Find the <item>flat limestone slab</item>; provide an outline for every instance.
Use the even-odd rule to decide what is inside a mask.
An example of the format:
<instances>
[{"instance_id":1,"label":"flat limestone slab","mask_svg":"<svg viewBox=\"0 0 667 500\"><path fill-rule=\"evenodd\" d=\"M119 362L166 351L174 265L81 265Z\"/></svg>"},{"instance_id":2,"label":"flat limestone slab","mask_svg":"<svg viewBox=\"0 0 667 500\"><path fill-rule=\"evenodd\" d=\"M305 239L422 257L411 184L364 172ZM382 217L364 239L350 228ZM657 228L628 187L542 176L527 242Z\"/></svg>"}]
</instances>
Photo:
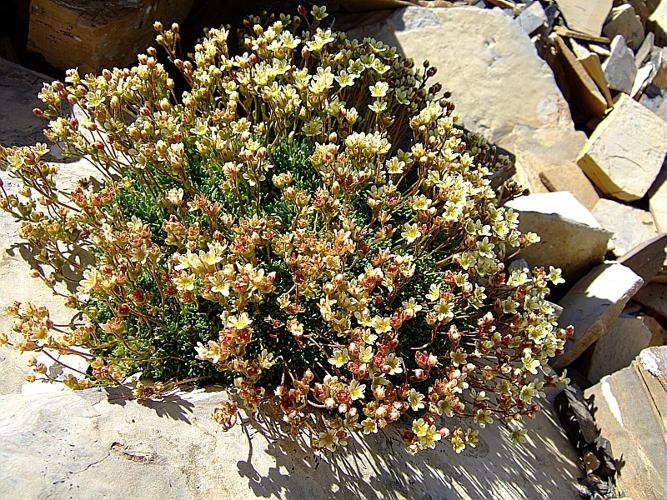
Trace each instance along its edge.
<instances>
[{"instance_id":1,"label":"flat limestone slab","mask_svg":"<svg viewBox=\"0 0 667 500\"><path fill-rule=\"evenodd\" d=\"M596 341L607 333L613 323L619 316L628 300L637 292L644 281L630 269L615 262L610 262L598 266L592 270L573 287L558 304L564 309L558 321L561 326L573 325L575 329L573 337L566 342L565 353L553 361L553 367L558 370L564 368L575 360Z\"/></svg>"},{"instance_id":2,"label":"flat limestone slab","mask_svg":"<svg viewBox=\"0 0 667 500\"><path fill-rule=\"evenodd\" d=\"M628 96L622 94L613 110L596 128L579 155L578 164L586 174L601 191L614 198L624 201L638 200L645 195L658 175L667 151L666 126L665 121Z\"/></svg>"},{"instance_id":3,"label":"flat limestone slab","mask_svg":"<svg viewBox=\"0 0 667 500\"><path fill-rule=\"evenodd\" d=\"M396 10L384 23L361 26L348 32L349 36L359 38L371 36L397 47L402 54L415 60L417 65L426 59L439 70L432 80L442 83L444 90L453 92L451 99L468 129L484 134L486 138L496 143L519 125L534 129L549 128L574 130L568 105L557 86L552 72L546 63L539 57L533 44L518 22L498 9L490 10L471 7L433 8L409 7Z\"/></svg>"},{"instance_id":4,"label":"flat limestone slab","mask_svg":"<svg viewBox=\"0 0 667 500\"><path fill-rule=\"evenodd\" d=\"M614 247L615 256L622 256L637 246L649 240L657 235L653 218L650 212L608 199L600 199L592 210L593 215L603 227L612 233L611 242Z\"/></svg>"},{"instance_id":5,"label":"flat limestone slab","mask_svg":"<svg viewBox=\"0 0 667 500\"><path fill-rule=\"evenodd\" d=\"M549 406L529 423L528 442L523 449L511 444L507 437L488 427L481 432L479 445L458 455L445 446L414 456L408 455L392 431L376 435L363 444L351 442L347 451L330 461L318 460L275 431L271 443L260 429L271 432L268 426L247 421L227 432L210 418L213 408L227 397L223 392L180 393L163 402L152 402L144 405L115 398L109 401L106 392L93 390L52 395L0 395L0 498L14 498L18 490L23 498L103 498L124 499L205 498L228 499L283 498L295 499L422 498L470 499L489 498L542 498L575 500L578 496L574 487L578 473L575 454Z\"/></svg>"},{"instance_id":6,"label":"flat limestone slab","mask_svg":"<svg viewBox=\"0 0 667 500\"><path fill-rule=\"evenodd\" d=\"M603 25L612 7L613 0L556 0L557 5L570 29L594 36L599 36L602 30Z\"/></svg>"}]
</instances>

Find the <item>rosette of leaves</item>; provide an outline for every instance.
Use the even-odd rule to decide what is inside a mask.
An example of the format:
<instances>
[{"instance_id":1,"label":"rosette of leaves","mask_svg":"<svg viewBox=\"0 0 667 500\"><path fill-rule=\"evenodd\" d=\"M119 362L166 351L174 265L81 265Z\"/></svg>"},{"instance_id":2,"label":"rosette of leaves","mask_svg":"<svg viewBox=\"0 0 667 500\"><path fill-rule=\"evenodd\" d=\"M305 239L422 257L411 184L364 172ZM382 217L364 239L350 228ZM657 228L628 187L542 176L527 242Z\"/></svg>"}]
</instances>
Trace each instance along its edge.
<instances>
[{"instance_id":1,"label":"rosette of leaves","mask_svg":"<svg viewBox=\"0 0 667 500\"><path fill-rule=\"evenodd\" d=\"M16 319L13 333L2 340L18 349L57 358L56 354L80 355L89 362L88 371L68 375L64 382L73 389L121 383L139 371L143 379L134 388L138 397L154 397L184 382L229 382L249 415L266 406L317 450L341 447L352 433L370 434L394 424L412 453L447 439L457 452L477 441L477 429L498 421L520 439L522 418L534 415L543 387L557 383L546 362L562 350L568 331L556 327L554 307L546 300L549 282L561 282L558 269L506 269L506 263L537 236L519 233L517 214L502 206L489 178L503 163L481 139L458 128L453 107L428 80L436 70L401 57L395 49L373 39L354 40L318 25L327 12L315 7L310 15L250 18L239 35L240 51L230 54L227 29L209 29L189 59L178 59L179 29L156 24L157 40L169 62L159 62L157 48L149 48L132 68L107 70L97 76L68 71L66 81L46 85L39 96L45 106L36 112L49 120L45 135L68 156L88 159L100 174L67 191L58 187L56 166L45 161L46 146L0 148L0 171L23 184L18 194L2 190L2 207L21 221L20 235L39 250L37 276L54 289L63 279L77 286L66 301L82 318L68 326L54 325L47 310L31 304L16 304L8 310ZM237 417L236 405L227 402L213 416L227 426ZM50 379L45 366L34 357L32 379Z\"/></svg>"}]
</instances>

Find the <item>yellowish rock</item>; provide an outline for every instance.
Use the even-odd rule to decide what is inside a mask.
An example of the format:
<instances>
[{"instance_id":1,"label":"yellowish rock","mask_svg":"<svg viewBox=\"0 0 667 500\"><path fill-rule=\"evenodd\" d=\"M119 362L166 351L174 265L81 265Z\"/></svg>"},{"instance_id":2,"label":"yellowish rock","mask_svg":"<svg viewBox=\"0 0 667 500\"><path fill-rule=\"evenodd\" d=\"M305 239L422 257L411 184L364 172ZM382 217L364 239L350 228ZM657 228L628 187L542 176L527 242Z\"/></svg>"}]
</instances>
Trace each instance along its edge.
<instances>
[{"instance_id":1,"label":"yellowish rock","mask_svg":"<svg viewBox=\"0 0 667 500\"><path fill-rule=\"evenodd\" d=\"M645 195L658 175L667 150L667 141L665 141L666 125L662 119L628 96L622 95L611 112L597 127L583 148L577 161L584 172L602 192L614 198L624 201L638 200Z\"/></svg>"},{"instance_id":2,"label":"yellowish rock","mask_svg":"<svg viewBox=\"0 0 667 500\"><path fill-rule=\"evenodd\" d=\"M568 27L573 30L579 31L594 36L600 36L603 25L612 7L613 0L557 0L558 7L564 17Z\"/></svg>"}]
</instances>

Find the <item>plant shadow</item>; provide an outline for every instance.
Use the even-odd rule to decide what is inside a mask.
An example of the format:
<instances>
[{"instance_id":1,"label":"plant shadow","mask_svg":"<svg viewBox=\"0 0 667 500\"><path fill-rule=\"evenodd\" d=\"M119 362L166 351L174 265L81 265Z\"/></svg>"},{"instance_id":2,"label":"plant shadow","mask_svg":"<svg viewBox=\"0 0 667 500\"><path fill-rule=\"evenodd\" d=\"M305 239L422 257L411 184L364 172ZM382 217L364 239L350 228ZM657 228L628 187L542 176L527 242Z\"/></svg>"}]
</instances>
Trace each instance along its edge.
<instances>
[{"instance_id":1,"label":"plant shadow","mask_svg":"<svg viewBox=\"0 0 667 500\"><path fill-rule=\"evenodd\" d=\"M180 396L179 393L172 393L164 395L160 400L141 400L136 398L133 393L131 388L124 386L117 386L113 387L104 387L109 403L122 406L126 405L128 401L136 400L142 406L152 409L159 417L182 421L188 424L192 424L189 415L193 413L194 403Z\"/></svg>"},{"instance_id":2,"label":"plant shadow","mask_svg":"<svg viewBox=\"0 0 667 500\"><path fill-rule=\"evenodd\" d=\"M445 443L414 456L407 453L395 430L350 440L349 444L335 453L320 457L308 450L303 442L294 440L273 420L264 415L243 422L243 429L248 441L248 458L237 462L239 475L247 479L249 487L256 497L302 498L306 496L318 498L524 498L570 499L578 497L575 485L579 473L574 452L555 419L552 409L548 407L529 426L529 442L522 447L512 444L508 436L497 428L486 428L480 434L480 442L476 448L468 448L458 455ZM256 456L267 453L274 463L267 471ZM267 449L260 449L259 443L265 440Z\"/></svg>"}]
</instances>

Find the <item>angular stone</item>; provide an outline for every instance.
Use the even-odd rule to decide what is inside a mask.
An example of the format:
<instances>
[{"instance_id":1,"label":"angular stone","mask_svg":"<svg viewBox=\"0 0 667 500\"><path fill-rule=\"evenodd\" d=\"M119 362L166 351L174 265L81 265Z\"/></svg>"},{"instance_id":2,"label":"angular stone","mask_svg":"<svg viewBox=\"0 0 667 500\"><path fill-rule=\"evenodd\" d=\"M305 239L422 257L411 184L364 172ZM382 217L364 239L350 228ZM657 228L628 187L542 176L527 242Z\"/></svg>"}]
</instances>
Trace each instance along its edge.
<instances>
[{"instance_id":1,"label":"angular stone","mask_svg":"<svg viewBox=\"0 0 667 500\"><path fill-rule=\"evenodd\" d=\"M136 61L136 54L144 50L154 38L153 22L158 18L168 27L173 21L180 22L186 17L193 5L193 0L120 0L112 2L97 0L32 0L30 4L30 15L28 39L28 50L41 54L50 65L62 70L77 66L82 73L98 72L105 68L128 65Z\"/></svg>"},{"instance_id":2,"label":"angular stone","mask_svg":"<svg viewBox=\"0 0 667 500\"><path fill-rule=\"evenodd\" d=\"M634 8L630 5L624 4L612 9L605 25L602 31L604 35L611 39L618 35L622 35L630 47L635 50L639 48L645 36L644 28L640 18L635 12Z\"/></svg>"},{"instance_id":3,"label":"angular stone","mask_svg":"<svg viewBox=\"0 0 667 500\"><path fill-rule=\"evenodd\" d=\"M530 35L541 27L547 23L547 17L542 6L539 1L535 1L523 10L516 20L520 25L524 32Z\"/></svg>"},{"instance_id":4,"label":"angular stone","mask_svg":"<svg viewBox=\"0 0 667 500\"><path fill-rule=\"evenodd\" d=\"M567 162L559 166L553 166L543 170L540 174L540 178L545 186L549 191L568 191L585 207L590 210L593 208L600 198L592 184L576 163L572 162Z\"/></svg>"},{"instance_id":5,"label":"angular stone","mask_svg":"<svg viewBox=\"0 0 667 500\"><path fill-rule=\"evenodd\" d=\"M602 68L609 88L630 94L635 78L637 70L635 63L633 52L627 46L624 39L621 35L617 35L611 42L611 53L608 59L603 63Z\"/></svg>"},{"instance_id":6,"label":"angular stone","mask_svg":"<svg viewBox=\"0 0 667 500\"><path fill-rule=\"evenodd\" d=\"M653 314L667 319L667 286L659 283L649 283L636 293L632 300L643 305L642 306Z\"/></svg>"},{"instance_id":7,"label":"angular stone","mask_svg":"<svg viewBox=\"0 0 667 500\"><path fill-rule=\"evenodd\" d=\"M596 408L595 419L601 430L601 435L610 441L615 456L622 457L625 463L616 479L617 486L628 497L639 499L661 500L665 498L664 472L667 466L665 451L667 447L667 435L665 423L667 419L667 347L654 347L642 351L630 366L603 378L599 383L584 392L587 398L593 396Z\"/></svg>"},{"instance_id":8,"label":"angular stone","mask_svg":"<svg viewBox=\"0 0 667 500\"><path fill-rule=\"evenodd\" d=\"M587 140L583 132L571 130L551 129L542 129L536 130L526 127L516 127L513 132L501 139L500 145L515 155L515 165L517 170L516 179L518 183L527 188L533 193L547 191L540 179L541 172L550 167L559 167L563 165L573 165L577 170L576 160L578 153Z\"/></svg>"},{"instance_id":9,"label":"angular stone","mask_svg":"<svg viewBox=\"0 0 667 500\"><path fill-rule=\"evenodd\" d=\"M637 50L635 56L635 63L638 68L647 60L651 53L654 47L654 41L655 35L650 31L646 36L640 47Z\"/></svg>"},{"instance_id":10,"label":"angular stone","mask_svg":"<svg viewBox=\"0 0 667 500\"><path fill-rule=\"evenodd\" d=\"M633 316L622 315L610 325L608 332L591 347L592 352L585 375L593 383L597 383L603 376L608 375L629 366L633 359L644 349L650 346L653 334L646 326L642 319Z\"/></svg>"},{"instance_id":11,"label":"angular stone","mask_svg":"<svg viewBox=\"0 0 667 500\"><path fill-rule=\"evenodd\" d=\"M602 192L623 201L632 201L642 198L649 189L659 173L667 148L665 137L665 122L628 96L622 95L609 115L600 123L583 148L577 162L584 172Z\"/></svg>"},{"instance_id":12,"label":"angular stone","mask_svg":"<svg viewBox=\"0 0 667 500\"><path fill-rule=\"evenodd\" d=\"M614 6L617 7L626 4L632 6L635 12L639 17L642 24L645 24L652 11L649 3L644 0L614 0Z\"/></svg>"},{"instance_id":13,"label":"angular stone","mask_svg":"<svg viewBox=\"0 0 667 500\"><path fill-rule=\"evenodd\" d=\"M65 392L57 395L8 395L0 397L0 498L44 498L207 498L243 500L261 498L429 498L436 492L444 498L478 499L481 491L492 492L500 498L543 498L566 500L576 498L577 456L561 428L550 404L527 422L527 443L521 448L512 443L507 433L492 425L481 430L479 444L456 455L446 443L415 456L408 456L395 430L364 437L362 444L350 438L350 444L338 454L319 458L293 442L287 434L260 412L256 420L241 416L242 421L227 431L210 418L214 408L229 397L225 392L213 390L176 393L161 401L126 401L118 389ZM508 463L526 464L531 474L518 474Z\"/></svg>"},{"instance_id":14,"label":"angular stone","mask_svg":"<svg viewBox=\"0 0 667 500\"><path fill-rule=\"evenodd\" d=\"M591 117L596 118L602 116L607 108L606 100L585 68L561 37L553 32L549 37L553 42L556 54L555 74L561 87L568 89L569 99L575 109L586 115L585 119Z\"/></svg>"},{"instance_id":15,"label":"angular stone","mask_svg":"<svg viewBox=\"0 0 667 500\"><path fill-rule=\"evenodd\" d=\"M528 261L531 266L552 266L562 268L565 280L572 282L588 271L593 266L601 262L606 251L610 233L603 229L587 209L582 205L568 192L534 194L517 198L506 205L517 211L520 217L520 230L524 232L532 231L540 235L541 241L527 248L521 253L521 257Z\"/></svg>"},{"instance_id":16,"label":"angular stone","mask_svg":"<svg viewBox=\"0 0 667 500\"><path fill-rule=\"evenodd\" d=\"M637 99L650 83L657 72L657 65L652 61L650 61L646 64L638 69L630 94L634 99Z\"/></svg>"},{"instance_id":17,"label":"angular stone","mask_svg":"<svg viewBox=\"0 0 667 500\"><path fill-rule=\"evenodd\" d=\"M642 286L643 280L630 269L613 261L596 267L574 285L559 303L564 310L559 319L559 324L564 327L568 325L574 325L574 336L566 342L564 354L556 359L552 364L555 369L559 370L569 365L590 347L593 343L606 334L613 323L620 314L628 301Z\"/></svg>"},{"instance_id":18,"label":"angular stone","mask_svg":"<svg viewBox=\"0 0 667 500\"><path fill-rule=\"evenodd\" d=\"M605 99L608 107L613 107L613 101L602 67L599 55L590 51L575 40L571 39L573 51L578 60L586 70L589 75L595 83Z\"/></svg>"},{"instance_id":19,"label":"angular stone","mask_svg":"<svg viewBox=\"0 0 667 500\"><path fill-rule=\"evenodd\" d=\"M18 145L22 146L34 144L38 142L46 142L41 132L46 125L45 121L35 116L32 111L36 107L41 104L37 96L44 83L54 80L49 77L0 58L0 114L0 144L7 146Z\"/></svg>"},{"instance_id":20,"label":"angular stone","mask_svg":"<svg viewBox=\"0 0 667 500\"><path fill-rule=\"evenodd\" d=\"M650 343L650 346L659 346L667 344L667 330L654 318L651 316L645 315L641 317L641 318L647 328L651 331L652 335Z\"/></svg>"},{"instance_id":21,"label":"angular stone","mask_svg":"<svg viewBox=\"0 0 667 500\"><path fill-rule=\"evenodd\" d=\"M661 89L667 89L667 48L654 48L651 56L651 60L654 61L657 67L657 71L651 83Z\"/></svg>"},{"instance_id":22,"label":"angular stone","mask_svg":"<svg viewBox=\"0 0 667 500\"><path fill-rule=\"evenodd\" d=\"M618 259L618 262L633 270L637 274L647 283L655 276L660 273L667 256L665 252L667 245L667 234L663 233L657 235L632 249L627 253Z\"/></svg>"},{"instance_id":23,"label":"angular stone","mask_svg":"<svg viewBox=\"0 0 667 500\"><path fill-rule=\"evenodd\" d=\"M655 237L657 233L651 214L646 211L607 199L600 199L593 209L592 213L601 226L612 233L611 242L614 248L614 252L617 257L623 256L633 248Z\"/></svg>"},{"instance_id":24,"label":"angular stone","mask_svg":"<svg viewBox=\"0 0 667 500\"><path fill-rule=\"evenodd\" d=\"M612 5L612 0L587 0L583 2L579 0L555 0L569 28L594 36L599 36L601 32L604 22L610 12Z\"/></svg>"},{"instance_id":25,"label":"angular stone","mask_svg":"<svg viewBox=\"0 0 667 500\"><path fill-rule=\"evenodd\" d=\"M655 38L656 44L662 47L667 46L667 0L661 0L657 7L649 17L647 24L647 27L655 33Z\"/></svg>"},{"instance_id":26,"label":"angular stone","mask_svg":"<svg viewBox=\"0 0 667 500\"><path fill-rule=\"evenodd\" d=\"M546 128L573 129L569 108L556 84L550 69L538 55L532 42L513 19L499 10L489 10L470 7L435 8L409 7L396 10L385 22L361 26L347 33L354 37L372 36L398 47L401 53L418 61L429 60L431 64L439 69L433 80L441 82L444 90L452 91L452 99L467 128L482 134L488 139L496 143L518 126L536 129Z\"/></svg>"}]
</instances>

